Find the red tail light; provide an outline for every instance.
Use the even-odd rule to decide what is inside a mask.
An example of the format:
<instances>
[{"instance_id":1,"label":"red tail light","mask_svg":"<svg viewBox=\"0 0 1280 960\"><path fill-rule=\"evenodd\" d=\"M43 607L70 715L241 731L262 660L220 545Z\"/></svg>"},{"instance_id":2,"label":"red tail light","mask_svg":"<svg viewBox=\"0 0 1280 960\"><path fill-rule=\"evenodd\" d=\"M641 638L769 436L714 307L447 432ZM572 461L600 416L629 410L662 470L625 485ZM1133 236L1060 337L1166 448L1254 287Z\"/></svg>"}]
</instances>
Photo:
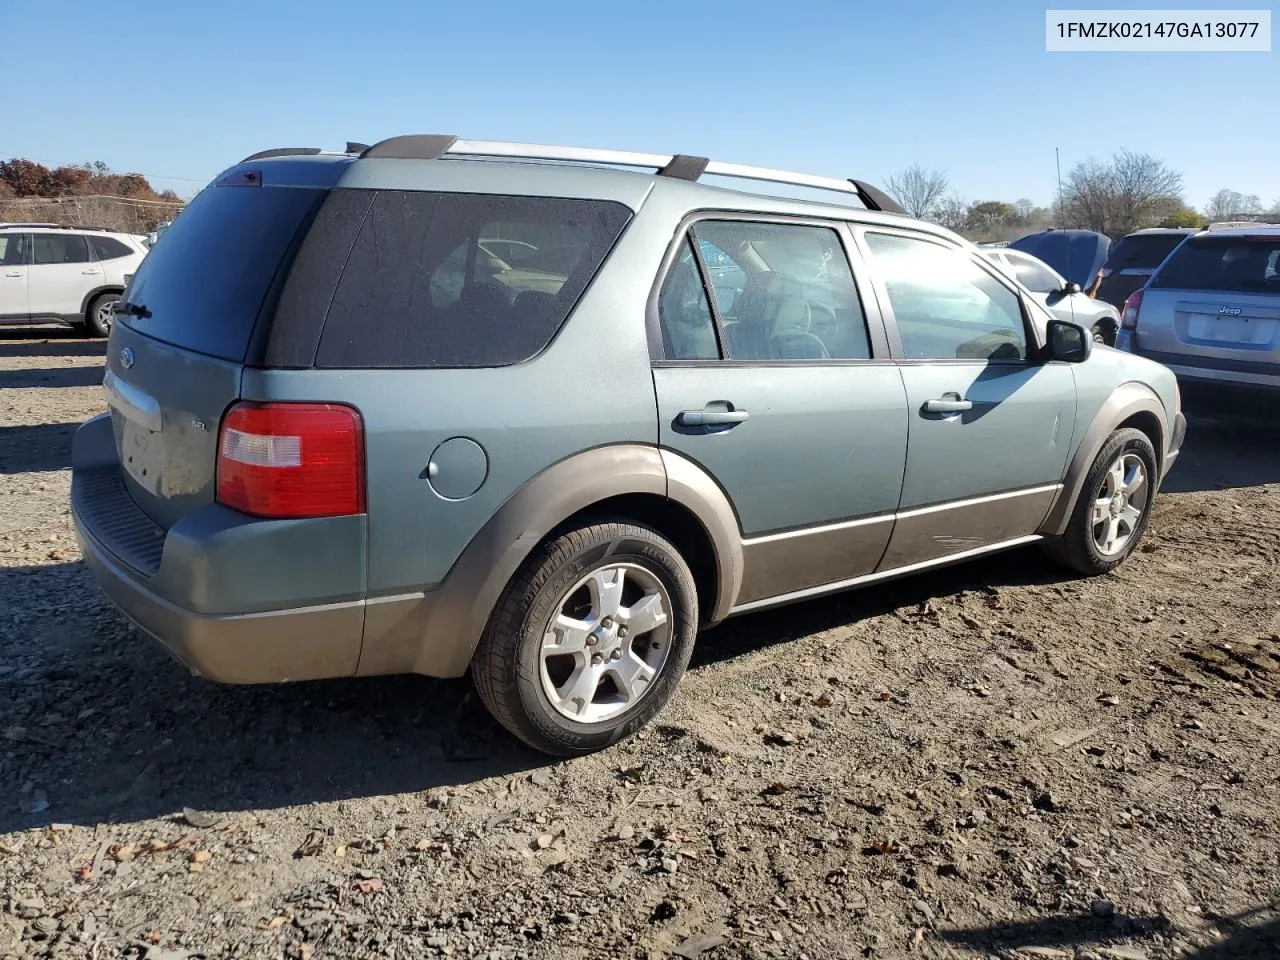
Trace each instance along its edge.
<instances>
[{"instance_id":1,"label":"red tail light","mask_svg":"<svg viewBox=\"0 0 1280 960\"><path fill-rule=\"evenodd\" d=\"M245 513L274 519L347 515L365 512L364 487L363 424L359 414L350 407L334 404L282 403L243 403L235 404L222 419L218 443L216 498L220 503Z\"/></svg>"},{"instance_id":2,"label":"red tail light","mask_svg":"<svg viewBox=\"0 0 1280 960\"><path fill-rule=\"evenodd\" d=\"M1140 309L1145 288L1139 288L1129 295L1124 304L1121 322L1122 329L1133 330L1137 328Z\"/></svg>"}]
</instances>

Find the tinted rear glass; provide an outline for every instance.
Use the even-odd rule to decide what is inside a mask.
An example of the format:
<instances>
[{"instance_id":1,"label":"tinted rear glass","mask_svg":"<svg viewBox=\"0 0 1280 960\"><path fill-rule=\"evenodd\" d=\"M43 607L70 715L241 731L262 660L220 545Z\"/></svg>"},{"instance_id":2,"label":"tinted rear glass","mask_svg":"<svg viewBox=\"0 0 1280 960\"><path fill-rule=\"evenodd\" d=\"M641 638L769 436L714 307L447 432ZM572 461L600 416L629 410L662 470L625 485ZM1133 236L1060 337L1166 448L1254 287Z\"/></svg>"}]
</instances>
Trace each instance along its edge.
<instances>
[{"instance_id":1,"label":"tinted rear glass","mask_svg":"<svg viewBox=\"0 0 1280 960\"><path fill-rule=\"evenodd\" d=\"M107 260L131 256L135 251L119 240L111 237L97 236L90 236L89 240L98 260Z\"/></svg>"},{"instance_id":2,"label":"tinted rear glass","mask_svg":"<svg viewBox=\"0 0 1280 960\"><path fill-rule=\"evenodd\" d=\"M361 227L329 307L316 358L319 367L477 367L510 365L530 358L546 346L572 310L630 218L630 210L617 203L594 200L386 191L377 193Z\"/></svg>"},{"instance_id":3,"label":"tinted rear glass","mask_svg":"<svg viewBox=\"0 0 1280 960\"><path fill-rule=\"evenodd\" d=\"M1219 292L1280 294L1280 238L1207 237L1191 239L1181 246L1150 283L1153 288L1206 290Z\"/></svg>"},{"instance_id":4,"label":"tinted rear glass","mask_svg":"<svg viewBox=\"0 0 1280 960\"><path fill-rule=\"evenodd\" d=\"M144 259L129 288L129 303L150 311L150 317L129 316L124 322L139 332L190 350L230 360L243 361L257 320L278 271L284 264L302 227L310 220L326 191L308 188L211 186L202 191L179 215Z\"/></svg>"},{"instance_id":5,"label":"tinted rear glass","mask_svg":"<svg viewBox=\"0 0 1280 960\"><path fill-rule=\"evenodd\" d=\"M1107 262L1109 267L1114 270L1129 268L1156 268L1187 236L1183 234L1131 235L1123 238L1112 250Z\"/></svg>"}]
</instances>

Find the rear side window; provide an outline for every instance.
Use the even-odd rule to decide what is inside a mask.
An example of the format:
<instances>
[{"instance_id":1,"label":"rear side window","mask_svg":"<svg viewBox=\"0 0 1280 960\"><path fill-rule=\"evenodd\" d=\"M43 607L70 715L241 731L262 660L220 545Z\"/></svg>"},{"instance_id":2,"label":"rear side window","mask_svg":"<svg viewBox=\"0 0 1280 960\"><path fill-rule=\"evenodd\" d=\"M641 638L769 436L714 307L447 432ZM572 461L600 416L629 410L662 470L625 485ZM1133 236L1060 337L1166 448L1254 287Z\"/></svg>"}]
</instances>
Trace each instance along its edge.
<instances>
[{"instance_id":1,"label":"rear side window","mask_svg":"<svg viewBox=\"0 0 1280 960\"><path fill-rule=\"evenodd\" d=\"M592 279L630 218L630 209L614 202L574 199L386 191L375 195L333 296L316 355L316 366L332 368L373 367L490 367L514 364L533 357L551 341Z\"/></svg>"},{"instance_id":2,"label":"rear side window","mask_svg":"<svg viewBox=\"0 0 1280 960\"><path fill-rule=\"evenodd\" d=\"M1218 292L1280 294L1280 237L1206 237L1190 239L1178 249L1150 283L1153 288L1201 290Z\"/></svg>"},{"instance_id":3,"label":"rear side window","mask_svg":"<svg viewBox=\"0 0 1280 960\"><path fill-rule=\"evenodd\" d=\"M295 241L309 223L326 191L310 188L259 186L211 186L200 192L166 230L162 241L149 251L131 282L129 303L145 309L150 316L130 316L124 321L139 332L190 350L237 362L244 361L257 319L279 271L291 262Z\"/></svg>"},{"instance_id":4,"label":"rear side window","mask_svg":"<svg viewBox=\"0 0 1280 960\"><path fill-rule=\"evenodd\" d=\"M90 258L89 249L84 235L74 234L34 234L34 264L50 265L88 262Z\"/></svg>"},{"instance_id":5,"label":"rear side window","mask_svg":"<svg viewBox=\"0 0 1280 960\"><path fill-rule=\"evenodd\" d=\"M98 260L107 260L116 259L132 255L136 252L119 240L111 237L93 236L88 239Z\"/></svg>"}]
</instances>

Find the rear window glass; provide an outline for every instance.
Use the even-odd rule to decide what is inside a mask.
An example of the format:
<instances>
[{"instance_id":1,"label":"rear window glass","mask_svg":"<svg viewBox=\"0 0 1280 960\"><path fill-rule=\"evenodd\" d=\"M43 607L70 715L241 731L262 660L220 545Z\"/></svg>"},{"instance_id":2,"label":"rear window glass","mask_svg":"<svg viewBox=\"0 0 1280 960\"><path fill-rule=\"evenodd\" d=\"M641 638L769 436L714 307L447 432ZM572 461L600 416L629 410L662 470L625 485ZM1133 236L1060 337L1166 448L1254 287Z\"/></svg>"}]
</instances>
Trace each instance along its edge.
<instances>
[{"instance_id":1,"label":"rear window glass","mask_svg":"<svg viewBox=\"0 0 1280 960\"><path fill-rule=\"evenodd\" d=\"M1129 268L1156 268L1185 238L1186 234L1155 234L1124 237L1113 249L1108 259L1108 266L1114 270Z\"/></svg>"},{"instance_id":2,"label":"rear window glass","mask_svg":"<svg viewBox=\"0 0 1280 960\"><path fill-rule=\"evenodd\" d=\"M377 194L356 239L329 308L315 361L319 367L479 367L508 365L528 359L546 346L566 319L630 218L630 210L617 203L595 200L387 191Z\"/></svg>"},{"instance_id":3,"label":"rear window glass","mask_svg":"<svg viewBox=\"0 0 1280 960\"><path fill-rule=\"evenodd\" d=\"M239 362L244 360L256 321L280 268L290 256L296 236L313 215L326 191L311 188L211 186L202 191L180 214L143 261L129 286L129 303L149 312L150 316L130 316L124 321L139 332L193 351Z\"/></svg>"},{"instance_id":4,"label":"rear window glass","mask_svg":"<svg viewBox=\"0 0 1280 960\"><path fill-rule=\"evenodd\" d=\"M1280 294L1280 238L1209 237L1193 239L1182 245L1150 283L1153 288L1188 289L1222 292Z\"/></svg>"}]
</instances>

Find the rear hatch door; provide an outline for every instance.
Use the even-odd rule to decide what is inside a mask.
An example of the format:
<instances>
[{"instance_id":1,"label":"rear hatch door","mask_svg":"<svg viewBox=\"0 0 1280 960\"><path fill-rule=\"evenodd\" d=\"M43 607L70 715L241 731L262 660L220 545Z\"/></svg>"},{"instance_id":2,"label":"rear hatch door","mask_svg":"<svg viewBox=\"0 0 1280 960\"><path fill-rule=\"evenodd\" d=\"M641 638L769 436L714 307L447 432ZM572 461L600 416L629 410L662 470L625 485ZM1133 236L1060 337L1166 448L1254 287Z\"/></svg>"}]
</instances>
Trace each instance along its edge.
<instances>
[{"instance_id":1,"label":"rear hatch door","mask_svg":"<svg viewBox=\"0 0 1280 960\"><path fill-rule=\"evenodd\" d=\"M1138 329L1138 343L1142 353L1176 362L1178 356L1202 358L1192 364L1250 371L1254 365L1280 365L1280 236L1194 236L1180 247L1153 277L1144 295Z\"/></svg>"},{"instance_id":2,"label":"rear hatch door","mask_svg":"<svg viewBox=\"0 0 1280 960\"><path fill-rule=\"evenodd\" d=\"M111 336L104 384L125 483L137 504L165 529L195 509L214 501L218 426L225 409L239 397L242 370L261 351L262 319L269 316L296 248L327 192L323 182L337 180L337 169L317 178L315 169L338 166L325 162L267 161L254 168L236 167L201 192L179 215L148 254L129 285Z\"/></svg>"}]
</instances>

